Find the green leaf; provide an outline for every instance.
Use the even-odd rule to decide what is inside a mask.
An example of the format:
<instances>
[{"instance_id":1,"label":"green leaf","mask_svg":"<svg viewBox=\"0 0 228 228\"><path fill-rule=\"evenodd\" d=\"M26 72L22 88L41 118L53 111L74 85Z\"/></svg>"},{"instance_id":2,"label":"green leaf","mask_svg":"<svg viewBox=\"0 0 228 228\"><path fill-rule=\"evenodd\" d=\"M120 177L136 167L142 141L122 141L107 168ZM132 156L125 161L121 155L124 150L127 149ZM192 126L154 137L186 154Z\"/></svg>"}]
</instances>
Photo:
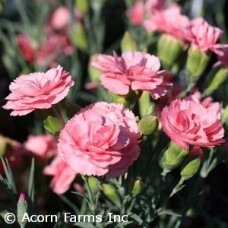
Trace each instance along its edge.
<instances>
[{"instance_id":1,"label":"green leaf","mask_svg":"<svg viewBox=\"0 0 228 228\"><path fill-rule=\"evenodd\" d=\"M34 200L34 181L35 165L35 160L33 157L30 170L29 182L28 187L28 195L31 199L33 203Z\"/></svg>"},{"instance_id":2,"label":"green leaf","mask_svg":"<svg viewBox=\"0 0 228 228\"><path fill-rule=\"evenodd\" d=\"M143 224L143 221L138 215L134 214L133 214L129 216L131 217L131 218L135 220L135 221L139 223L139 225Z\"/></svg>"},{"instance_id":3,"label":"green leaf","mask_svg":"<svg viewBox=\"0 0 228 228\"><path fill-rule=\"evenodd\" d=\"M5 159L1 158L3 167L8 183L8 187L11 189L12 189L13 193L17 193L16 187L13 176L12 171L8 162L6 158L4 162L4 160Z\"/></svg>"}]
</instances>

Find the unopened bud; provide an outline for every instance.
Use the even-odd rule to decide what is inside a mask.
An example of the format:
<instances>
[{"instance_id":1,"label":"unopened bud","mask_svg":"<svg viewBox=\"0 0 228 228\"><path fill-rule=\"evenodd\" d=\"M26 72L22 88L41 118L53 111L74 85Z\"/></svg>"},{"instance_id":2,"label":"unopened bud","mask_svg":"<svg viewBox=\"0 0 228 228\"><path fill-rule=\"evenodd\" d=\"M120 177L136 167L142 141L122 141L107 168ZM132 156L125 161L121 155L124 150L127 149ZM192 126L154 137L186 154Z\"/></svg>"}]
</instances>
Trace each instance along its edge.
<instances>
[{"instance_id":1,"label":"unopened bud","mask_svg":"<svg viewBox=\"0 0 228 228\"><path fill-rule=\"evenodd\" d=\"M17 205L17 217L18 223L22 226L20 227L24 227L25 223L26 225L26 221L27 220L23 221L23 217L24 215L27 211L27 207L28 207L26 199L24 194L22 192L19 197L19 199Z\"/></svg>"},{"instance_id":2,"label":"unopened bud","mask_svg":"<svg viewBox=\"0 0 228 228\"><path fill-rule=\"evenodd\" d=\"M140 116L143 117L149 115L151 115L153 112L154 114L155 106L153 102L151 102L151 94L148 92L144 91L140 97L139 100L139 108Z\"/></svg>"},{"instance_id":3,"label":"unopened bud","mask_svg":"<svg viewBox=\"0 0 228 228\"><path fill-rule=\"evenodd\" d=\"M120 199L117 192L116 188L110 184L102 184L102 188L105 196L113 202L118 205L120 205Z\"/></svg>"},{"instance_id":4,"label":"unopened bud","mask_svg":"<svg viewBox=\"0 0 228 228\"><path fill-rule=\"evenodd\" d=\"M188 51L187 64L187 73L189 81L191 84L195 84L205 69L209 61L210 57L210 53L204 52L203 52L198 48L197 47L192 45L189 49Z\"/></svg>"},{"instance_id":5,"label":"unopened bud","mask_svg":"<svg viewBox=\"0 0 228 228\"><path fill-rule=\"evenodd\" d=\"M84 15L88 13L89 9L89 5L88 0L76 0L75 3L76 3L76 7L82 15Z\"/></svg>"},{"instance_id":6,"label":"unopened bud","mask_svg":"<svg viewBox=\"0 0 228 228\"><path fill-rule=\"evenodd\" d=\"M7 143L4 137L0 135L0 158L3 157L4 153L5 154Z\"/></svg>"},{"instance_id":7,"label":"unopened bud","mask_svg":"<svg viewBox=\"0 0 228 228\"><path fill-rule=\"evenodd\" d=\"M126 95L119 95L111 93L110 94L111 99L113 103L118 103L122 104L126 107L128 108L132 108L137 101L141 95L142 93L139 91L132 91L132 90Z\"/></svg>"},{"instance_id":8,"label":"unopened bud","mask_svg":"<svg viewBox=\"0 0 228 228\"><path fill-rule=\"evenodd\" d=\"M183 50L183 42L170 35L166 34L164 34L159 38L158 45L158 57L160 58L165 69L170 69L182 52Z\"/></svg>"},{"instance_id":9,"label":"unopened bud","mask_svg":"<svg viewBox=\"0 0 228 228\"><path fill-rule=\"evenodd\" d=\"M137 44L135 40L133 38L129 32L125 32L123 37L121 41L121 50L122 52L126 51L130 51L137 50Z\"/></svg>"},{"instance_id":10,"label":"unopened bud","mask_svg":"<svg viewBox=\"0 0 228 228\"><path fill-rule=\"evenodd\" d=\"M194 155L194 156L189 157L184 163L182 166L180 175L181 175L182 178L186 180L190 178L195 175L198 171L200 166L201 160L199 156L198 155Z\"/></svg>"},{"instance_id":11,"label":"unopened bud","mask_svg":"<svg viewBox=\"0 0 228 228\"><path fill-rule=\"evenodd\" d=\"M98 55L92 55L90 58L89 62L88 67L89 76L91 81L97 84L101 82L99 80L102 73L102 72L98 70L93 67L92 67L91 63L96 60Z\"/></svg>"},{"instance_id":12,"label":"unopened bud","mask_svg":"<svg viewBox=\"0 0 228 228\"><path fill-rule=\"evenodd\" d=\"M92 192L94 193L92 194L96 194L99 190L99 183L97 179L95 177L91 176L89 177L88 178L88 183Z\"/></svg>"},{"instance_id":13,"label":"unopened bud","mask_svg":"<svg viewBox=\"0 0 228 228\"><path fill-rule=\"evenodd\" d=\"M138 195L142 192L143 188L143 186L144 186L142 181L140 180L136 180L133 186L132 193L133 196L137 196Z\"/></svg>"},{"instance_id":14,"label":"unopened bud","mask_svg":"<svg viewBox=\"0 0 228 228\"><path fill-rule=\"evenodd\" d=\"M74 32L73 39L72 39L74 43L77 48L83 51L88 51L89 46L88 41L87 35L85 30L82 24L78 23L77 22L74 28Z\"/></svg>"},{"instance_id":15,"label":"unopened bud","mask_svg":"<svg viewBox=\"0 0 228 228\"><path fill-rule=\"evenodd\" d=\"M204 93L207 96L214 92L217 89L228 79L228 69L226 68L221 68L219 69L215 72L214 73L212 80L206 89Z\"/></svg>"},{"instance_id":16,"label":"unopened bud","mask_svg":"<svg viewBox=\"0 0 228 228\"><path fill-rule=\"evenodd\" d=\"M164 153L162 159L162 163L164 171L165 172L169 172L179 166L183 160L188 154L188 152L178 146L173 142L171 141L168 148Z\"/></svg>"},{"instance_id":17,"label":"unopened bud","mask_svg":"<svg viewBox=\"0 0 228 228\"><path fill-rule=\"evenodd\" d=\"M153 116L146 116L142 118L139 123L139 127L143 135L149 135L153 133L153 132L157 130L158 125L158 121L157 117Z\"/></svg>"}]
</instances>

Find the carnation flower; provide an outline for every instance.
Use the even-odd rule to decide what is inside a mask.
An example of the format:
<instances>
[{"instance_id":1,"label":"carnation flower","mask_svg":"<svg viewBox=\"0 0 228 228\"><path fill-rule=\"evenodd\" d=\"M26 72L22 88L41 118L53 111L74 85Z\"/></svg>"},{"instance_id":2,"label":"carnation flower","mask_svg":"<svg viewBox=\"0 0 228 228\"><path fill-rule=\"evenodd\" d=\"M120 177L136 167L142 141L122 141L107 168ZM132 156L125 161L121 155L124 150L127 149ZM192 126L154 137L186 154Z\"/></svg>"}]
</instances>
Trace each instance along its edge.
<instances>
[{"instance_id":1,"label":"carnation flower","mask_svg":"<svg viewBox=\"0 0 228 228\"><path fill-rule=\"evenodd\" d=\"M149 32L153 31L157 31L164 32L171 35L176 38L181 40L185 40L185 29L189 27L190 22L189 18L186 16L181 14L181 7L175 4L171 4L167 9L159 11L155 11L155 12L149 19L144 22L144 25L145 29Z\"/></svg>"},{"instance_id":2,"label":"carnation flower","mask_svg":"<svg viewBox=\"0 0 228 228\"><path fill-rule=\"evenodd\" d=\"M29 135L27 140L24 144L24 148L29 152L30 152L39 157L44 159L47 158L48 158L56 154L57 152L57 143L55 137L51 135Z\"/></svg>"},{"instance_id":3,"label":"carnation flower","mask_svg":"<svg viewBox=\"0 0 228 228\"><path fill-rule=\"evenodd\" d=\"M62 194L66 192L69 188L71 184L74 180L77 174L76 173L76 172L71 169L63 160L60 156L56 156L55 158L50 165L45 167L44 170L44 174L54 176L50 184L51 189L56 193L58 194Z\"/></svg>"},{"instance_id":4,"label":"carnation flower","mask_svg":"<svg viewBox=\"0 0 228 228\"><path fill-rule=\"evenodd\" d=\"M213 147L223 142L224 130L218 116L213 109L210 108L210 105L206 104L202 104L192 99L186 99L182 100L175 100L171 102L170 106L164 108L161 114L161 121L162 127L165 132L172 140L174 142L183 149L188 150L190 145L194 146L207 147Z\"/></svg>"},{"instance_id":5,"label":"carnation flower","mask_svg":"<svg viewBox=\"0 0 228 228\"><path fill-rule=\"evenodd\" d=\"M63 157L66 163L76 172L83 175L91 175L104 176L107 178L116 177L126 172L128 168L138 157L140 153L139 143L139 139L141 135L134 115L130 110L124 108L124 106L120 104L109 104L105 102L99 102L88 106L75 115L72 119L68 121L64 128L60 133L58 147L58 151Z\"/></svg>"},{"instance_id":6,"label":"carnation flower","mask_svg":"<svg viewBox=\"0 0 228 228\"><path fill-rule=\"evenodd\" d=\"M52 26L50 27L57 31L65 31L70 25L71 16L70 13L69 8L65 6L61 6L57 8L56 8L50 16L50 18L48 22L48 26ZM76 22L80 22L81 24L82 17L79 11L75 8L74 9L74 15Z\"/></svg>"},{"instance_id":7,"label":"carnation flower","mask_svg":"<svg viewBox=\"0 0 228 228\"><path fill-rule=\"evenodd\" d=\"M127 10L127 15L133 25L139 25L143 23L144 17L146 15L152 15L156 10L160 10L163 8L164 4L164 0L147 0L144 4L144 1L136 1L131 8Z\"/></svg>"},{"instance_id":8,"label":"carnation flower","mask_svg":"<svg viewBox=\"0 0 228 228\"><path fill-rule=\"evenodd\" d=\"M141 1L137 1L127 12L127 16L129 16L129 18L132 24L135 25L140 25L142 22L144 18L144 3Z\"/></svg>"},{"instance_id":9,"label":"carnation flower","mask_svg":"<svg viewBox=\"0 0 228 228\"><path fill-rule=\"evenodd\" d=\"M100 79L102 85L107 89L115 94L124 95L128 94L132 90L146 91L150 92L153 98L156 99L166 94L168 89L172 84L167 82L162 79L169 72L165 71L158 71L160 67L160 63L159 59L155 56L148 54L140 52L134 51L128 51L123 53L121 57L118 57L116 53L114 53L114 56L104 55L98 55L97 61L92 61L92 66L99 70L103 72L103 73Z\"/></svg>"},{"instance_id":10,"label":"carnation flower","mask_svg":"<svg viewBox=\"0 0 228 228\"><path fill-rule=\"evenodd\" d=\"M32 112L36 109L49 109L52 105L57 103L66 97L70 89L74 84L72 79L68 72L64 71L62 67L58 66L57 68L53 68L44 73L37 72L26 75L23 75L17 78L11 83L9 88L11 92L5 99L9 101L2 107L5 109L12 109L11 116L21 115L25 115Z\"/></svg>"},{"instance_id":11,"label":"carnation flower","mask_svg":"<svg viewBox=\"0 0 228 228\"><path fill-rule=\"evenodd\" d=\"M210 50L218 54L222 52L218 49L224 46L223 44L217 44L218 40L221 36L223 32L218 28L210 25L202 18L195 18L197 19L192 20L190 24L190 27L188 31L188 34L186 34L186 38L194 45L200 49L203 52Z\"/></svg>"},{"instance_id":12,"label":"carnation flower","mask_svg":"<svg viewBox=\"0 0 228 228\"><path fill-rule=\"evenodd\" d=\"M48 33L44 35L46 36L44 41L37 44L37 49L33 48L30 37L26 33L17 35L16 40L17 43L21 52L21 53L26 61L31 64L35 63L41 66L49 65L50 66L56 65L56 62L57 58L58 58L71 55L73 51L73 48L68 37L64 34L57 34L52 32L48 32Z\"/></svg>"}]
</instances>

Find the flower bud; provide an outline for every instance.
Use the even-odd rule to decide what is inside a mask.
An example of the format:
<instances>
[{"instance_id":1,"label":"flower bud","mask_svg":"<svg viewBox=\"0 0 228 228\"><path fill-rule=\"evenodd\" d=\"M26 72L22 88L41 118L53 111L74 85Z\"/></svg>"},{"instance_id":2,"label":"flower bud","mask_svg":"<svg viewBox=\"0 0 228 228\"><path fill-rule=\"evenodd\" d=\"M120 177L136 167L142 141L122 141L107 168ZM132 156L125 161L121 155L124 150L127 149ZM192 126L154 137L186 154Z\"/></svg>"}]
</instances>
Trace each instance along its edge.
<instances>
[{"instance_id":1,"label":"flower bud","mask_svg":"<svg viewBox=\"0 0 228 228\"><path fill-rule=\"evenodd\" d=\"M87 14L89 10L89 5L88 0L77 0L75 1L77 10L79 10L79 12L83 15Z\"/></svg>"},{"instance_id":2,"label":"flower bud","mask_svg":"<svg viewBox=\"0 0 228 228\"><path fill-rule=\"evenodd\" d=\"M100 83L99 80L102 73L100 73L102 72L98 70L93 67L92 67L91 63L97 59L97 55L92 55L90 58L88 66L88 69L90 80L95 83L98 84Z\"/></svg>"},{"instance_id":3,"label":"flower bud","mask_svg":"<svg viewBox=\"0 0 228 228\"><path fill-rule=\"evenodd\" d=\"M224 109L222 113L222 123L228 125L228 104Z\"/></svg>"},{"instance_id":4,"label":"flower bud","mask_svg":"<svg viewBox=\"0 0 228 228\"><path fill-rule=\"evenodd\" d=\"M177 59L181 53L183 49L183 42L170 35L166 34L164 34L159 38L158 45L158 57L160 58L165 69L170 69Z\"/></svg>"},{"instance_id":5,"label":"flower bud","mask_svg":"<svg viewBox=\"0 0 228 228\"><path fill-rule=\"evenodd\" d=\"M133 186L132 193L133 196L137 196L138 195L142 192L143 188L143 186L144 186L142 181L140 180L136 180Z\"/></svg>"},{"instance_id":6,"label":"flower bud","mask_svg":"<svg viewBox=\"0 0 228 228\"><path fill-rule=\"evenodd\" d=\"M187 64L187 72L188 78L190 83L193 84L197 81L205 69L209 61L210 57L210 53L204 52L203 52L198 48L192 45L189 49L188 51Z\"/></svg>"},{"instance_id":7,"label":"flower bud","mask_svg":"<svg viewBox=\"0 0 228 228\"><path fill-rule=\"evenodd\" d=\"M43 121L44 127L47 131L49 133L53 135L56 135L61 129L61 125L58 119L59 118L56 118L52 116L49 116Z\"/></svg>"},{"instance_id":8,"label":"flower bud","mask_svg":"<svg viewBox=\"0 0 228 228\"><path fill-rule=\"evenodd\" d=\"M88 51L89 47L87 35L85 30L82 24L78 23L77 22L74 28L73 42L77 48L83 51Z\"/></svg>"},{"instance_id":9,"label":"flower bud","mask_svg":"<svg viewBox=\"0 0 228 228\"><path fill-rule=\"evenodd\" d=\"M17 205L17 217L18 223L19 223L21 227L25 227L24 226L26 222L26 220L24 221L22 221L24 215L27 211L27 202L25 198L25 196L22 192L19 197L19 199Z\"/></svg>"},{"instance_id":10,"label":"flower bud","mask_svg":"<svg viewBox=\"0 0 228 228\"><path fill-rule=\"evenodd\" d=\"M109 199L116 204L120 206L121 205L119 196L118 195L117 190L110 184L102 184L102 188L105 196Z\"/></svg>"},{"instance_id":11,"label":"flower bud","mask_svg":"<svg viewBox=\"0 0 228 228\"><path fill-rule=\"evenodd\" d=\"M129 51L137 50L137 44L135 40L133 38L129 32L125 32L123 37L121 41L121 50L122 52Z\"/></svg>"},{"instance_id":12,"label":"flower bud","mask_svg":"<svg viewBox=\"0 0 228 228\"><path fill-rule=\"evenodd\" d=\"M173 142L171 141L168 148L164 153L162 159L162 161L164 172L169 172L179 166L183 160L188 154L188 152L178 146Z\"/></svg>"},{"instance_id":13,"label":"flower bud","mask_svg":"<svg viewBox=\"0 0 228 228\"><path fill-rule=\"evenodd\" d=\"M4 153L5 154L7 143L4 137L0 135L0 158L3 157Z\"/></svg>"},{"instance_id":14,"label":"flower bud","mask_svg":"<svg viewBox=\"0 0 228 228\"><path fill-rule=\"evenodd\" d=\"M143 117L148 115L152 115L152 112L153 114L155 110L154 103L151 102L151 94L148 92L144 91L139 99L139 108L140 116Z\"/></svg>"},{"instance_id":15,"label":"flower bud","mask_svg":"<svg viewBox=\"0 0 228 228\"><path fill-rule=\"evenodd\" d=\"M194 155L194 156L189 157L184 163L182 166L180 176L181 174L181 177L185 180L189 179L190 178L195 175L198 171L200 166L201 160L199 156L198 155Z\"/></svg>"},{"instance_id":16,"label":"flower bud","mask_svg":"<svg viewBox=\"0 0 228 228\"><path fill-rule=\"evenodd\" d=\"M130 92L126 95L119 95L111 93L110 92L111 101L114 103L118 103L122 104L126 107L129 108L133 108L134 105L137 101L140 96L141 96L142 92L140 91L134 91L130 90Z\"/></svg>"},{"instance_id":17,"label":"flower bud","mask_svg":"<svg viewBox=\"0 0 228 228\"><path fill-rule=\"evenodd\" d=\"M139 125L140 131L141 131L143 135L149 135L153 133L153 132L157 130L158 125L158 121L157 117L153 116L146 116L144 117L140 120Z\"/></svg>"},{"instance_id":18,"label":"flower bud","mask_svg":"<svg viewBox=\"0 0 228 228\"><path fill-rule=\"evenodd\" d=\"M99 185L98 181L95 177L91 176L89 176L88 179L88 183L91 190L93 194L97 194L97 193L99 190Z\"/></svg>"},{"instance_id":19,"label":"flower bud","mask_svg":"<svg viewBox=\"0 0 228 228\"><path fill-rule=\"evenodd\" d=\"M228 69L226 68L219 68L216 72L215 70L212 80L206 89L204 93L207 96L214 92L217 89L228 79Z\"/></svg>"}]
</instances>

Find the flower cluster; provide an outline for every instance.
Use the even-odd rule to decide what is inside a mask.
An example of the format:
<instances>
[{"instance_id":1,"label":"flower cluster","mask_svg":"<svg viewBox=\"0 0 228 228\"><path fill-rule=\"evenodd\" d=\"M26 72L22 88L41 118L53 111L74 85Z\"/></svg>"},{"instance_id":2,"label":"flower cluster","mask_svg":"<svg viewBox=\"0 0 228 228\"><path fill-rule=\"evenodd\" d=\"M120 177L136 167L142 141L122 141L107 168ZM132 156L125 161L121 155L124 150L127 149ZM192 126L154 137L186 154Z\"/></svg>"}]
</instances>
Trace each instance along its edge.
<instances>
[{"instance_id":1,"label":"flower cluster","mask_svg":"<svg viewBox=\"0 0 228 228\"><path fill-rule=\"evenodd\" d=\"M144 4L142 1L137 1L133 8L132 12L129 16L132 24L142 24L148 32L152 32L156 31L163 32L172 36L180 40L193 45L200 49L203 52L210 50L221 56L223 53L218 49L226 47L226 45L220 44L217 43L222 34L222 32L219 28L209 25L206 20L200 17L195 19L191 20L185 15L181 14L181 7L176 4L172 4L165 8L164 7L163 1L156 1L157 4L154 4L154 7L148 7L151 1L147 0ZM144 19L142 15L142 11L145 7L148 17Z\"/></svg>"},{"instance_id":2,"label":"flower cluster","mask_svg":"<svg viewBox=\"0 0 228 228\"><path fill-rule=\"evenodd\" d=\"M70 55L73 50L68 34L72 15L66 7L61 7L51 14L45 24L46 37L44 42L37 44L35 50L29 36L25 33L17 35L17 42L27 62L45 66L48 61L50 67L49 71L31 73L16 78L9 86L10 94L5 98L7 101L3 108L11 111L11 116L21 116L26 115L36 110L43 110L45 118L43 122L46 130L53 135L30 135L27 141L21 145L26 153L51 162L44 168L43 174L53 176L50 186L56 194L62 194L68 190L78 175L96 176L103 177L107 180L125 174L140 156L150 156L141 148L149 148L160 141L155 138L165 133L171 140L170 147L166 150L166 169L176 166L175 162L179 164L180 157L185 156L199 155L203 157L203 148L213 148L223 143L225 134L222 122L222 105L215 101L205 93L200 93L197 88L196 83L209 61L211 51L218 55L218 60L227 66L227 52L226 45L217 43L222 34L221 30L208 24L203 18L190 19L181 13L181 9L176 3L164 8L164 0L149 0L144 3L139 0L127 14L134 25L142 24L147 32L158 31L164 33L169 42L165 43L161 36L158 45L158 57L152 54L150 48L138 46L136 41L128 34L126 39L131 39L132 50L124 50L118 55L114 50L113 55L105 54L97 54L93 56L88 71L95 71L95 77L99 79L103 87L119 100L101 101L90 104L83 108L69 104L63 103L74 83L71 75L60 66L56 66L59 57ZM188 50L186 64L181 71L179 67L185 60L177 62L179 53ZM91 93L99 92L100 87L94 84L95 79L92 83L88 83L86 88ZM75 9L73 16L77 21L81 22L81 14ZM135 95L134 103L129 97ZM176 161L168 163L170 157ZM108 97L107 91L101 91ZM149 166L151 158L147 157ZM131 105L127 105L123 101L127 101ZM136 110L137 118L132 110ZM61 101L57 111L56 106ZM187 77L193 76L192 81ZM148 147L143 144L148 142ZM80 59L80 53L76 58ZM83 66L81 71L85 72ZM172 156L167 155L173 152Z\"/></svg>"},{"instance_id":3,"label":"flower cluster","mask_svg":"<svg viewBox=\"0 0 228 228\"><path fill-rule=\"evenodd\" d=\"M16 41L23 57L28 63L32 64L36 63L37 65L44 66L51 66L53 67L57 65L57 60L62 57L72 55L73 51L73 46L71 42L70 38L68 34L68 30L70 25L70 13L68 8L64 6L60 6L54 11L50 15L44 26L44 36L37 44L37 41L33 41L34 37L33 38L34 34L29 34L25 32L21 33L16 36ZM79 23L81 23L81 16L79 12L75 9L75 20Z\"/></svg>"}]
</instances>

